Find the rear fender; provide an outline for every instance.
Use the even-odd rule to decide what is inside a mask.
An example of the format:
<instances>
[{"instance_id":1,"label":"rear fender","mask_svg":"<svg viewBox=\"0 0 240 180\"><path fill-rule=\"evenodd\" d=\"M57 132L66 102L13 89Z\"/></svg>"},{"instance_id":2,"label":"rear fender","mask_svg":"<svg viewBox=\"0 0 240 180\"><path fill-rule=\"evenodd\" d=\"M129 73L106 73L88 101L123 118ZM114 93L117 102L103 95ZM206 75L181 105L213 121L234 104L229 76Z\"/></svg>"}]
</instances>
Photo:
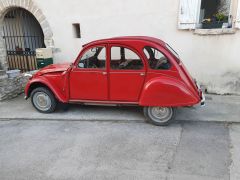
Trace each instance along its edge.
<instances>
[{"instance_id":1,"label":"rear fender","mask_svg":"<svg viewBox=\"0 0 240 180\"><path fill-rule=\"evenodd\" d=\"M155 106L168 107L189 106L196 104L200 102L200 98L195 96L187 87L183 82L171 77L159 77L161 78L156 78L152 79L146 83L144 87L141 95L139 104L142 106Z\"/></svg>"}]
</instances>

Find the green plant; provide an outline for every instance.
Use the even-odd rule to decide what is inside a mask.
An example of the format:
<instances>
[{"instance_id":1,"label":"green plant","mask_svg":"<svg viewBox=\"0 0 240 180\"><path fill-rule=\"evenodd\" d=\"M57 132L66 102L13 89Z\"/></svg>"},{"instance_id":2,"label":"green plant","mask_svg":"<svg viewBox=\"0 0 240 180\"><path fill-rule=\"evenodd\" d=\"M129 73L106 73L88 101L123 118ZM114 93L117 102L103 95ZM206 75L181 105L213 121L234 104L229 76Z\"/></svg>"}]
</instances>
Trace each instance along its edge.
<instances>
[{"instance_id":1,"label":"green plant","mask_svg":"<svg viewBox=\"0 0 240 180\"><path fill-rule=\"evenodd\" d=\"M227 16L225 14L218 12L215 16L216 20L220 22L221 21L223 21L227 19Z\"/></svg>"}]
</instances>

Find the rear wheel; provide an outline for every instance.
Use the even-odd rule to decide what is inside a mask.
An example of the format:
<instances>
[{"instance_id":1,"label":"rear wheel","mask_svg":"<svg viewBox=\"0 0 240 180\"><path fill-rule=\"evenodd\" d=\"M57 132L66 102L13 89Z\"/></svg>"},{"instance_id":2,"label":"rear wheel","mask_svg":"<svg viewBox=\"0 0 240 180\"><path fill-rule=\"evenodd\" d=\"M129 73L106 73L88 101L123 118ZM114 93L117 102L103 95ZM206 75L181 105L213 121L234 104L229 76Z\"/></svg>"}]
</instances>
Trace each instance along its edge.
<instances>
[{"instance_id":1,"label":"rear wheel","mask_svg":"<svg viewBox=\"0 0 240 180\"><path fill-rule=\"evenodd\" d=\"M51 113L55 111L57 104L57 102L52 92L46 88L42 87L37 87L39 88L34 89L31 94L31 100L33 105L39 112L44 113Z\"/></svg>"},{"instance_id":2,"label":"rear wheel","mask_svg":"<svg viewBox=\"0 0 240 180\"><path fill-rule=\"evenodd\" d=\"M175 109L171 107L144 107L144 114L147 119L147 121L155 125L160 126L164 126L169 125L170 122L174 120L175 116Z\"/></svg>"}]
</instances>

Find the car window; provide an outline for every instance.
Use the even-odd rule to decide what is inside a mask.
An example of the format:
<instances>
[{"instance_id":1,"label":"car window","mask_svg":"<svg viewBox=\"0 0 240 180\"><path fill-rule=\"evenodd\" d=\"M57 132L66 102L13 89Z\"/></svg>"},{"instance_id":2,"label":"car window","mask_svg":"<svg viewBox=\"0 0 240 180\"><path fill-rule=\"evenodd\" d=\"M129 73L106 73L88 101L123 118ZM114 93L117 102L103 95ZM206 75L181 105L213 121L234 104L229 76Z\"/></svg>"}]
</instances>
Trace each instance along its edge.
<instances>
[{"instance_id":1,"label":"car window","mask_svg":"<svg viewBox=\"0 0 240 180\"><path fill-rule=\"evenodd\" d=\"M78 64L78 68L86 69L88 68L101 69L105 69L106 65L106 49L107 48L99 46L101 47L96 47L88 49L83 55L80 60Z\"/></svg>"},{"instance_id":2,"label":"car window","mask_svg":"<svg viewBox=\"0 0 240 180\"><path fill-rule=\"evenodd\" d=\"M147 46L147 47L144 48L144 53L146 56L148 60L149 67L152 69L159 70L166 70L171 68L171 65L169 61L165 55L155 48Z\"/></svg>"},{"instance_id":3,"label":"car window","mask_svg":"<svg viewBox=\"0 0 240 180\"><path fill-rule=\"evenodd\" d=\"M120 70L138 70L143 69L143 63L140 57L133 51L127 48L123 47L115 47L115 46L111 48L111 69Z\"/></svg>"}]
</instances>

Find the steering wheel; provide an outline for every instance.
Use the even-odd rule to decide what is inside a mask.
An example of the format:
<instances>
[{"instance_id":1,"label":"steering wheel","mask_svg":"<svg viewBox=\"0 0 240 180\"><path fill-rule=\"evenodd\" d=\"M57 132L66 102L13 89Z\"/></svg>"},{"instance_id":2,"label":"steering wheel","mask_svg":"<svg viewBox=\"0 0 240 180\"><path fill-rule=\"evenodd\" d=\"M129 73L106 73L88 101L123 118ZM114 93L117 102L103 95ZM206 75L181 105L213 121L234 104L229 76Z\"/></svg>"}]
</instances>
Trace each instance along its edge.
<instances>
[{"instance_id":1,"label":"steering wheel","mask_svg":"<svg viewBox=\"0 0 240 180\"><path fill-rule=\"evenodd\" d=\"M119 69L123 69L126 68L129 63L128 61L125 61L119 64Z\"/></svg>"}]
</instances>

